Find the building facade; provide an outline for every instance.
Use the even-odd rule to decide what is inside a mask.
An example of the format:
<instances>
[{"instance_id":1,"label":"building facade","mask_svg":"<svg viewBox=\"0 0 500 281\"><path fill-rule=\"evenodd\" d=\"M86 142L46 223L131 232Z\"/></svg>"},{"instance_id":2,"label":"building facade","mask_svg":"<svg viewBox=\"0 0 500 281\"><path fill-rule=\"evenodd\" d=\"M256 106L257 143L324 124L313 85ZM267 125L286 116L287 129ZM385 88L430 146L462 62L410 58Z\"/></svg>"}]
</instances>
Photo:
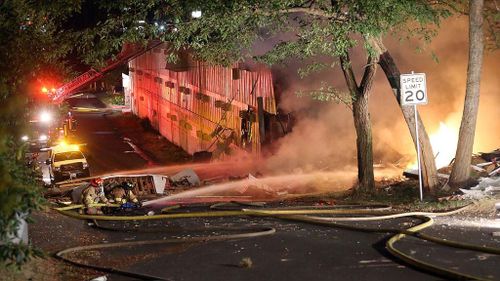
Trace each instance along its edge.
<instances>
[{"instance_id":1,"label":"building facade","mask_svg":"<svg viewBox=\"0 0 500 281\"><path fill-rule=\"evenodd\" d=\"M276 116L276 102L271 71L263 67L253 71L244 69L238 64L228 67L216 66L193 60L189 55L183 54L177 64L166 63L167 46L163 44L147 51L129 61L129 73L128 82L124 84L125 92L130 94L130 104L132 112L141 118L147 118L153 127L169 140L191 154L204 151L212 152L215 157L223 157L232 151L239 150L254 154L260 154L262 144L269 138L271 116Z\"/></svg>"}]
</instances>

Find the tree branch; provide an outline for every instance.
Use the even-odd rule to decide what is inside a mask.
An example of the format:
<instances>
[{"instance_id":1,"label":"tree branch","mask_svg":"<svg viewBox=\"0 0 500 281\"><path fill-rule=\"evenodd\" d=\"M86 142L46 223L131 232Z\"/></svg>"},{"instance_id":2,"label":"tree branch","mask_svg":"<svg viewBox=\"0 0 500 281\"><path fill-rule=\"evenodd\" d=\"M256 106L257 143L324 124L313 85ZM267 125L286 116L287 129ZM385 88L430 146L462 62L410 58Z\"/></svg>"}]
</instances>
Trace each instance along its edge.
<instances>
[{"instance_id":1,"label":"tree branch","mask_svg":"<svg viewBox=\"0 0 500 281\"><path fill-rule=\"evenodd\" d=\"M359 95L359 90L352 67L350 58L348 53L345 55L340 57L341 64L341 68L343 72L348 88L355 100L356 99L357 99Z\"/></svg>"},{"instance_id":2,"label":"tree branch","mask_svg":"<svg viewBox=\"0 0 500 281\"><path fill-rule=\"evenodd\" d=\"M359 87L359 91L361 96L364 96L370 93L370 90L374 80L374 76L376 71L378 59L375 57L369 56L368 59L367 66L365 69L360 86Z\"/></svg>"},{"instance_id":3,"label":"tree branch","mask_svg":"<svg viewBox=\"0 0 500 281\"><path fill-rule=\"evenodd\" d=\"M333 19L341 21L346 20L346 19L345 15L340 14L336 13L329 13L323 10L314 8L312 7L293 7L289 8L280 10L276 13L281 14L302 13L322 18L329 19ZM273 13L256 9L255 12L260 12L264 15L269 16L273 14Z\"/></svg>"}]
</instances>

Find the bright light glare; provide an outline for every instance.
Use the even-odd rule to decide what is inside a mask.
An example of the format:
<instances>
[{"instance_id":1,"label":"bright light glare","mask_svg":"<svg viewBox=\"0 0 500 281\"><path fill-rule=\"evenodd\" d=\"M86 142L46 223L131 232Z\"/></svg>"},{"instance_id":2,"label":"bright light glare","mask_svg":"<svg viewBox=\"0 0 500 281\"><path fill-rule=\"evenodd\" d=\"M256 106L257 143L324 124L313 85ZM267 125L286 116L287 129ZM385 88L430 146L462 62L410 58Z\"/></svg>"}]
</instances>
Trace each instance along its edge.
<instances>
[{"instance_id":1,"label":"bright light glare","mask_svg":"<svg viewBox=\"0 0 500 281\"><path fill-rule=\"evenodd\" d=\"M201 18L202 14L203 13L199 10L195 10L194 12L193 10L191 14L192 18Z\"/></svg>"},{"instance_id":2,"label":"bright light glare","mask_svg":"<svg viewBox=\"0 0 500 281\"><path fill-rule=\"evenodd\" d=\"M440 126L438 131L430 135L430 140L433 150L436 155L435 159L437 168L448 166L454 157L455 156L456 148L458 141L458 132L452 129L444 123L440 121Z\"/></svg>"},{"instance_id":3,"label":"bright light glare","mask_svg":"<svg viewBox=\"0 0 500 281\"><path fill-rule=\"evenodd\" d=\"M27 135L25 135L21 137L21 140L24 141L28 141L29 139Z\"/></svg>"},{"instance_id":4,"label":"bright light glare","mask_svg":"<svg viewBox=\"0 0 500 281\"><path fill-rule=\"evenodd\" d=\"M52 121L52 115L48 112L45 111L40 113L40 118L39 118L41 122L46 123L48 123Z\"/></svg>"},{"instance_id":5,"label":"bright light glare","mask_svg":"<svg viewBox=\"0 0 500 281\"><path fill-rule=\"evenodd\" d=\"M71 150L76 151L80 150L80 149L79 145L75 144L69 144L65 141L63 139L58 145L58 147L64 150Z\"/></svg>"},{"instance_id":6,"label":"bright light glare","mask_svg":"<svg viewBox=\"0 0 500 281\"><path fill-rule=\"evenodd\" d=\"M455 156L456 149L458 141L458 131L452 128L452 125L441 122L438 130L430 134L429 136L431 144L435 157L436 167L440 168L448 166L452 160ZM408 164L408 168L417 169L417 162L416 160L409 165Z\"/></svg>"},{"instance_id":7,"label":"bright light glare","mask_svg":"<svg viewBox=\"0 0 500 281\"><path fill-rule=\"evenodd\" d=\"M42 141L46 141L48 139L47 135L42 134L42 135L39 136L39 140Z\"/></svg>"},{"instance_id":8,"label":"bright light glare","mask_svg":"<svg viewBox=\"0 0 500 281\"><path fill-rule=\"evenodd\" d=\"M42 87L41 91L43 92L41 93L47 93L48 91L49 90L45 87Z\"/></svg>"}]
</instances>

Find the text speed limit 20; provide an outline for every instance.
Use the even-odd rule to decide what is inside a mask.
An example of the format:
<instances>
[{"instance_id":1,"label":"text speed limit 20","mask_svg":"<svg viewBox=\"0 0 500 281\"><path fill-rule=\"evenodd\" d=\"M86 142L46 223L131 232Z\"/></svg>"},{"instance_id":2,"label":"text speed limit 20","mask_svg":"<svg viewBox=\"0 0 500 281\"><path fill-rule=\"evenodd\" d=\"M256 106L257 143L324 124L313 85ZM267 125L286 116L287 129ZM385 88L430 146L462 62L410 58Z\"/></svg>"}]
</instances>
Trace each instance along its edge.
<instances>
[{"instance_id":1,"label":"text speed limit 20","mask_svg":"<svg viewBox=\"0 0 500 281\"><path fill-rule=\"evenodd\" d=\"M401 93L400 100L400 105L408 105L427 104L428 100L427 98L426 83L426 78L425 73L414 73L410 74L402 74L400 77L400 83L401 87L400 92Z\"/></svg>"}]
</instances>

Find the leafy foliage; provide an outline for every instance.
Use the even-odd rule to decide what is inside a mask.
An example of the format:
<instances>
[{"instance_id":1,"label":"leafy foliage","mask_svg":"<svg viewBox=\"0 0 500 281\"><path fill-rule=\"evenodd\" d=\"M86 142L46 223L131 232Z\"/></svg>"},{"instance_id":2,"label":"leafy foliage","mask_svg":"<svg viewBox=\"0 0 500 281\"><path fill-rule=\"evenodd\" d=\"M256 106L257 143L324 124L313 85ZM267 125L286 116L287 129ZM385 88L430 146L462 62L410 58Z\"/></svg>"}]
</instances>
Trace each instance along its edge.
<instances>
[{"instance_id":1,"label":"leafy foliage","mask_svg":"<svg viewBox=\"0 0 500 281\"><path fill-rule=\"evenodd\" d=\"M16 226L13 219L16 215L28 213L40 205L40 194L22 161L23 149L17 141L25 120L25 105L33 90L30 86L37 76L45 72L47 65L64 67L63 57L78 55L83 62L96 66L103 66L106 60L118 53L124 43L135 43L146 44L152 40L162 40L169 43L173 51L188 49L194 53L197 59L216 64L229 65L249 58L270 64L285 63L292 60L305 62L300 74L304 76L336 64L323 64L318 61L326 56L335 59L344 55L361 41L369 56L373 52L364 40L369 37L382 36L389 33L403 34L401 39L418 38L428 42L434 35L441 19L462 10L465 1L425 0L421 1L409 0L265 0L208 1L194 0L150 0L98 1L72 0L46 1L6 0L0 2L0 78L0 241L4 243L0 251L0 259L11 259L20 265L31 252L24 247L7 244L6 239L15 232ZM324 83L318 90L310 92L316 99L329 100L350 104L352 97ZM498 8L489 5L487 19L491 24L490 41L498 45ZM199 9L202 13L201 18L192 18L190 12ZM257 46L264 41L275 42L262 48ZM175 61L175 52L168 58Z\"/></svg>"},{"instance_id":2,"label":"leafy foliage","mask_svg":"<svg viewBox=\"0 0 500 281\"><path fill-rule=\"evenodd\" d=\"M71 43L62 44L68 39L67 35L59 32L60 25L66 18L67 14L77 10L79 6L79 1L59 1L55 2L39 1L8 0L0 2L0 59L0 73L0 132L0 260L20 266L33 255L39 255L39 252L26 245L13 243L11 239L15 236L19 225L19 218L27 218L32 211L40 207L43 201L39 186L32 171L28 169L24 163L24 148L20 141L20 136L24 126L27 122L27 101L33 97L33 90L32 86L37 74L42 73L42 66L54 63L71 49Z\"/></svg>"},{"instance_id":3,"label":"leafy foliage","mask_svg":"<svg viewBox=\"0 0 500 281\"><path fill-rule=\"evenodd\" d=\"M81 31L78 37L78 48L87 63L102 64L109 55L117 52L124 42L144 43L158 39L170 43L171 50L167 59L174 62L177 58L177 51L188 49L200 60L215 64L230 65L236 62L251 59L269 64L285 63L298 60L304 62L304 68L300 70L302 75L321 70L324 66L318 67L324 57L336 58L344 55L361 41L369 55L372 51L364 39L368 37L382 36L389 33L398 34L402 39L417 38L427 43L435 35L441 19L450 15L458 5L452 1L452 5L445 1L383 0L378 1L366 0L338 0L334 1L318 0L275 0L263 1L249 0L227 1L173 0L151 0L147 1L130 0L126 1L101 1L95 4L95 9L104 15L94 26ZM201 18L191 18L191 11L200 10L202 14ZM263 48L260 46L263 41L275 42Z\"/></svg>"},{"instance_id":4,"label":"leafy foliage","mask_svg":"<svg viewBox=\"0 0 500 281\"><path fill-rule=\"evenodd\" d=\"M486 33L486 48L493 51L500 49L500 8L496 1L485 1L485 11Z\"/></svg>"},{"instance_id":5,"label":"leafy foliage","mask_svg":"<svg viewBox=\"0 0 500 281\"><path fill-rule=\"evenodd\" d=\"M498 1L494 0L485 0L484 3L483 12L484 20L485 42L485 48L490 51L497 51L500 47L500 7ZM470 0L440 0L436 2L448 8L452 12L455 14L469 16L469 8Z\"/></svg>"},{"instance_id":6,"label":"leafy foliage","mask_svg":"<svg viewBox=\"0 0 500 281\"><path fill-rule=\"evenodd\" d=\"M320 87L317 89L309 91L299 91L297 94L300 96L310 96L312 99L320 101L327 101L325 102L331 101L337 103L341 103L349 107L352 111L352 105L354 98L349 92L341 91L325 82L322 82Z\"/></svg>"},{"instance_id":7,"label":"leafy foliage","mask_svg":"<svg viewBox=\"0 0 500 281\"><path fill-rule=\"evenodd\" d=\"M123 94L119 93L116 94L110 93L109 92L103 100L104 103L115 105L124 105L125 103L125 98Z\"/></svg>"}]
</instances>

